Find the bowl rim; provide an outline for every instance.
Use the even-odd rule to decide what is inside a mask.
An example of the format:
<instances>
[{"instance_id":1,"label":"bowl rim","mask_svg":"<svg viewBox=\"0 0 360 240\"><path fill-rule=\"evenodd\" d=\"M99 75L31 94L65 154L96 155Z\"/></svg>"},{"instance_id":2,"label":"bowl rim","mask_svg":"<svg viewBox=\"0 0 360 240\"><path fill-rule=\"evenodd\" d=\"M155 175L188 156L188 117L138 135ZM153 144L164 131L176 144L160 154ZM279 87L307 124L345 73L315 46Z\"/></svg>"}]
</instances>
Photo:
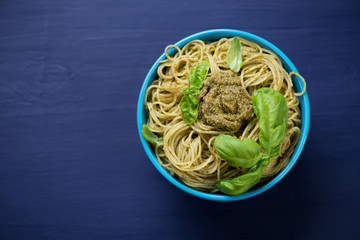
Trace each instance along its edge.
<instances>
[{"instance_id":1,"label":"bowl rim","mask_svg":"<svg viewBox=\"0 0 360 240\"><path fill-rule=\"evenodd\" d=\"M165 53L163 53L154 63L147 74L141 88L138 100L137 109L137 123L138 133L143 147L149 159L162 176L166 178L171 183L182 190L194 196L209 200L218 201L235 201L249 198L257 195L269 189L279 182L291 169L297 161L304 147L308 134L310 122L310 106L307 91L300 98L303 100L299 103L301 110L301 118L302 122L301 127L301 133L296 147L287 165L277 174L272 179L262 186L251 191L238 195L232 196L220 194L202 192L194 189L186 185L172 176L167 170L160 165L149 144L143 137L141 131L141 125L144 124L144 100L145 92L147 88L152 81L151 76L157 71L157 67L160 65L159 61L165 58ZM298 73L297 69L288 57L277 47L268 41L254 34L248 32L232 29L212 29L193 34L182 39L173 45L177 46L181 48L187 43L196 39L201 39L215 34L233 36L238 36L259 43L269 49L282 59L289 67L293 71ZM302 82L299 82L300 87L303 88ZM216 39L219 39L226 36L220 36ZM297 77L292 80L294 82Z\"/></svg>"}]
</instances>

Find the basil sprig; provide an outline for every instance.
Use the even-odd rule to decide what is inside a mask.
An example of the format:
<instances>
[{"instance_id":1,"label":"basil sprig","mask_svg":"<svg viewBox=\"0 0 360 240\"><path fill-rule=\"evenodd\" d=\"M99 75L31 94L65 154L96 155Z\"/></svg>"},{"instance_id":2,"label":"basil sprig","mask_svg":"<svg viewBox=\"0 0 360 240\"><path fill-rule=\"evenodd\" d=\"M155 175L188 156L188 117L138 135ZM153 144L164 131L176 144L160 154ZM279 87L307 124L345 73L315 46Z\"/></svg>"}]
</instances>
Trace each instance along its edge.
<instances>
[{"instance_id":1,"label":"basil sprig","mask_svg":"<svg viewBox=\"0 0 360 240\"><path fill-rule=\"evenodd\" d=\"M230 166L238 167L249 168L256 164L260 160L263 155L259 146L255 140L247 138L243 140L228 135L220 134L215 140L215 147L219 155L228 162Z\"/></svg>"},{"instance_id":2,"label":"basil sprig","mask_svg":"<svg viewBox=\"0 0 360 240\"><path fill-rule=\"evenodd\" d=\"M268 165L270 157L277 155L280 150L280 144L285 135L288 112L286 101L283 95L271 88L261 88L256 91L252 98L254 110L259 122L259 138L260 144L265 153L260 152L260 147L254 145L254 140L246 138L242 140L232 137L224 135L219 135L215 140L215 146L220 156L226 160L230 166L238 167L239 166L246 168L252 167L248 172L241 176L234 178L221 179L214 184L221 191L226 194L235 195L243 193L258 183L261 178L263 169Z\"/></svg>"},{"instance_id":3,"label":"basil sprig","mask_svg":"<svg viewBox=\"0 0 360 240\"><path fill-rule=\"evenodd\" d=\"M226 62L230 69L234 72L239 72L240 69L242 65L242 47L241 43L238 38L234 37L229 46L226 57Z\"/></svg>"},{"instance_id":4,"label":"basil sprig","mask_svg":"<svg viewBox=\"0 0 360 240\"><path fill-rule=\"evenodd\" d=\"M208 61L203 61L199 63L199 64L192 68L190 73L188 77L189 82L190 86L195 87L199 89L202 87L204 79L205 79L208 73L210 67Z\"/></svg>"},{"instance_id":5,"label":"basil sprig","mask_svg":"<svg viewBox=\"0 0 360 240\"><path fill-rule=\"evenodd\" d=\"M141 127L141 131L144 138L148 141L155 146L156 146L163 143L163 138L160 138L152 132L146 124L143 124Z\"/></svg>"},{"instance_id":6,"label":"basil sprig","mask_svg":"<svg viewBox=\"0 0 360 240\"><path fill-rule=\"evenodd\" d=\"M210 67L208 61L202 61L197 65L192 68L190 73L188 77L188 82L189 80L190 87L185 87L182 92L184 95L180 102L180 107L183 119L186 123L190 125L197 119L198 115L198 107L199 103L194 95L199 94L200 90L207 75Z\"/></svg>"},{"instance_id":7,"label":"basil sprig","mask_svg":"<svg viewBox=\"0 0 360 240\"><path fill-rule=\"evenodd\" d=\"M190 125L197 119L198 113L198 101L195 96L189 94L185 94L182 98L180 102L180 108L182 113L182 117L185 122Z\"/></svg>"},{"instance_id":8,"label":"basil sprig","mask_svg":"<svg viewBox=\"0 0 360 240\"><path fill-rule=\"evenodd\" d=\"M259 124L260 133L259 134L259 140L262 147L267 153L270 156L275 156L279 153L280 149L280 144L285 135L286 128L288 116L288 110L286 101L283 95L271 88L261 88L256 91L252 98L253 105L255 114L257 117Z\"/></svg>"},{"instance_id":9,"label":"basil sprig","mask_svg":"<svg viewBox=\"0 0 360 240\"><path fill-rule=\"evenodd\" d=\"M261 178L264 168L268 165L269 161L269 157L267 156L263 156L259 162L256 165L249 169L247 173L238 177L234 178L229 178L220 180L215 182L215 186L222 192L231 195L238 195L243 193L247 191L252 187L258 183Z\"/></svg>"}]
</instances>

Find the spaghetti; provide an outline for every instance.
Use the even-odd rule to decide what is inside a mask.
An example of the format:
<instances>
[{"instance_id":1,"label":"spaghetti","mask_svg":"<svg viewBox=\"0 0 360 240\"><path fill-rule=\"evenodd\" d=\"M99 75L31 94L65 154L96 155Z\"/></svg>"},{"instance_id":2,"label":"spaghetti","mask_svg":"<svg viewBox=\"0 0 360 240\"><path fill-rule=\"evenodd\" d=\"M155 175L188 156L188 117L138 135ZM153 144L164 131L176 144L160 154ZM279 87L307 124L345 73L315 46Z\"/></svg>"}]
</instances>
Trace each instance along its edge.
<instances>
[{"instance_id":1,"label":"spaghetti","mask_svg":"<svg viewBox=\"0 0 360 240\"><path fill-rule=\"evenodd\" d=\"M162 61L157 70L158 76L147 89L145 97L145 105L148 115L147 125L155 133L164 138L163 144L157 145L154 150L158 160L171 174L176 176L189 186L202 191L213 192L219 191L214 187L214 182L220 179L239 176L245 173L246 169L231 167L218 155L214 146L214 140L221 133L229 134L241 138L251 138L258 142L259 130L258 122L255 116L244 125L234 131L228 131L220 130L215 127L207 125L199 118L191 125L186 124L182 118L179 103L182 97L182 89L188 85L188 76L192 67L205 60L209 61L210 67L208 77L231 72L226 63L226 54L232 38L223 38L217 41L207 43L200 40L195 40L188 43L181 49L174 45L170 45L165 48L166 59ZM271 158L268 166L264 169L261 181L265 181L275 175L286 166L294 150L299 138L301 125L299 103L297 97L305 93L305 80L298 74L294 72L289 73L283 68L281 60L273 53L248 40L237 38L241 41L242 49L243 65L237 74L241 81L241 86L246 90L246 94L250 99L257 89L264 87L270 87L283 94L287 102L288 110L288 118L285 136L280 145L280 153L276 156ZM304 89L300 94L294 91L291 76L298 75L304 81ZM175 48L178 52L173 56L169 56L167 52L170 48Z\"/></svg>"}]
</instances>

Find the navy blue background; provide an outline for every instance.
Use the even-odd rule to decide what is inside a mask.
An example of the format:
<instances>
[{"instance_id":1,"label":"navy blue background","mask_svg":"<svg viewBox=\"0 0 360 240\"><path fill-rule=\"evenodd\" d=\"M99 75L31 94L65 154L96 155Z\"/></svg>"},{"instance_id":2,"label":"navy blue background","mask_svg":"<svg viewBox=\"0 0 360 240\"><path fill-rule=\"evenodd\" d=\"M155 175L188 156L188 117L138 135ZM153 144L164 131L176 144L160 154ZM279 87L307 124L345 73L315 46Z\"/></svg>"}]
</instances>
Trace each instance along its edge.
<instances>
[{"instance_id":1,"label":"navy blue background","mask_svg":"<svg viewBox=\"0 0 360 240\"><path fill-rule=\"evenodd\" d=\"M19 1L1 0L0 5L0 239L88 239L325 239L360 239L359 220L360 213L359 160L360 108L359 100L360 84L360 3L356 0L331 1L327 0L279 1L258 0L244 1L230 0L184 1L123 1L109 0ZM155 170L141 147L136 127L136 103L142 82L147 72L166 46L196 32L216 28L233 28L257 34L279 47L292 61L307 81L311 108L311 122L308 140L299 161L285 178L273 188L254 198L231 203L212 202L191 196L174 187Z\"/></svg>"}]
</instances>

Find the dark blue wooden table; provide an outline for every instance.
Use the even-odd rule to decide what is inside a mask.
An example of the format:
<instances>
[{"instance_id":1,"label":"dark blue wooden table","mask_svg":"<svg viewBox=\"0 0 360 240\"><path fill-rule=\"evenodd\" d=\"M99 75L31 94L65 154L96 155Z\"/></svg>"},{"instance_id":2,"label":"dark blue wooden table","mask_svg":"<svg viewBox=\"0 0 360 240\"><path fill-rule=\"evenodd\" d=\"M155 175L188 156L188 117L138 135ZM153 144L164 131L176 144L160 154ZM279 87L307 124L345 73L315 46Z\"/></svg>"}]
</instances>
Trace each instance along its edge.
<instances>
[{"instance_id":1,"label":"dark blue wooden table","mask_svg":"<svg viewBox=\"0 0 360 240\"><path fill-rule=\"evenodd\" d=\"M236 0L177 1L55 0L16 1L2 0L0 4L0 240L29 239L33 240L102 239L353 239L360 239L359 137L360 133L360 1L338 0L269 1L265 0L240 1ZM254 33L272 42L287 54L307 81L311 108L311 126L306 146L297 164L283 180L270 190L254 198L232 203L212 202L196 198L181 191L170 184L155 170L141 147L136 127L136 103L142 82L148 70L166 46L196 32L215 28L232 28Z\"/></svg>"}]
</instances>

